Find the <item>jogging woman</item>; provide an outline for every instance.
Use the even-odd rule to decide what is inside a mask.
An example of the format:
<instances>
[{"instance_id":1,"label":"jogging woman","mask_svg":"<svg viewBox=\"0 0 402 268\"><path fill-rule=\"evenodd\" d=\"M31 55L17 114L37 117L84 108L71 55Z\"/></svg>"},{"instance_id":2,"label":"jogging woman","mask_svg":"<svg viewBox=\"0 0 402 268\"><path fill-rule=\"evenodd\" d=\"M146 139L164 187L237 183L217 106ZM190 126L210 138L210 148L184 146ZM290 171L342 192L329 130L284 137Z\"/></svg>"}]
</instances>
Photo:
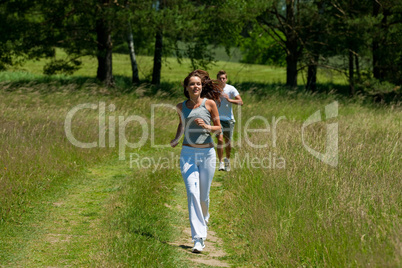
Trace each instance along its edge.
<instances>
[{"instance_id":1,"label":"jogging woman","mask_svg":"<svg viewBox=\"0 0 402 268\"><path fill-rule=\"evenodd\" d=\"M184 136L180 158L180 166L187 193L188 207L192 238L194 242L194 246L192 252L197 253L201 252L205 246L204 242L207 237L207 226L209 218L209 193L216 166L216 157L213 140L211 135L215 135L221 131L218 109L216 103L220 103L220 97L222 93L222 89L216 80L212 81L206 71L200 70L195 70L188 75L184 80L184 94L187 100L176 105L180 120L175 137L171 142L171 146L175 147L184 133Z\"/></svg>"}]
</instances>

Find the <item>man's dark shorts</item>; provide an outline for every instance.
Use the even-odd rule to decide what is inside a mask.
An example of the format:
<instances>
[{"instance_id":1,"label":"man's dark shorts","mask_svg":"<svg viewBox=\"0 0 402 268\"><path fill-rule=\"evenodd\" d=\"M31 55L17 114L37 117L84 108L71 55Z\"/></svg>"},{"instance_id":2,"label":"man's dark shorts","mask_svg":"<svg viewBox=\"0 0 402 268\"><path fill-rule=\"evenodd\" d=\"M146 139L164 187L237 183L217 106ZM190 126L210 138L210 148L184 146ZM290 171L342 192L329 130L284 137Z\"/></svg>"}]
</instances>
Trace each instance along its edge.
<instances>
[{"instance_id":1,"label":"man's dark shorts","mask_svg":"<svg viewBox=\"0 0 402 268\"><path fill-rule=\"evenodd\" d=\"M227 138L225 139L232 140L234 129L235 124L235 120L222 120L220 121L221 125L223 134L223 136Z\"/></svg>"}]
</instances>

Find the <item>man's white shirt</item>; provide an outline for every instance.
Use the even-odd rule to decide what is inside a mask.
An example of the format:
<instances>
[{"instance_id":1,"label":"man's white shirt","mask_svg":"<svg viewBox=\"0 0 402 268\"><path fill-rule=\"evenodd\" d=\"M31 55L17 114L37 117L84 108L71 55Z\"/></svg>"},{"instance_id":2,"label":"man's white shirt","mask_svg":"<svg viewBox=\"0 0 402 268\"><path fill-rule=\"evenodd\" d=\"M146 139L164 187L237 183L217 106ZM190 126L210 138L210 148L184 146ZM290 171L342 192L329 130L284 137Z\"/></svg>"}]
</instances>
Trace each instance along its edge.
<instances>
[{"instance_id":1,"label":"man's white shirt","mask_svg":"<svg viewBox=\"0 0 402 268\"><path fill-rule=\"evenodd\" d=\"M226 121L230 120L234 120L234 117L232 109L232 103L228 102L225 98L221 98L221 103L219 107L218 105L219 117L220 115L220 120ZM223 89L224 93L228 95L230 99L234 99L235 97L239 95L239 93L236 88L231 85L227 84L226 85Z\"/></svg>"}]
</instances>

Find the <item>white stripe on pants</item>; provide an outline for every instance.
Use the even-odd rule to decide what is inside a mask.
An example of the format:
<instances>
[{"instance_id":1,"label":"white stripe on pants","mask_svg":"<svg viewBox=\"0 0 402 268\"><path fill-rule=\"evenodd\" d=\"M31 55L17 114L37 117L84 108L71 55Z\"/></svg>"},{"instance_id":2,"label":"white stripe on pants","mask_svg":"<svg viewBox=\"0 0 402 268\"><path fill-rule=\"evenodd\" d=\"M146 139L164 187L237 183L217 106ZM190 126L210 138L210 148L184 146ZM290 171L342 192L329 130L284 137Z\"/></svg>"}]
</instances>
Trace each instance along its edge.
<instances>
[{"instance_id":1,"label":"white stripe on pants","mask_svg":"<svg viewBox=\"0 0 402 268\"><path fill-rule=\"evenodd\" d=\"M180 164L181 171L184 181L186 187L188 203L189 217L191 227L191 231L193 240L196 238L201 238L206 239L207 235L207 225L209 217L209 196L210 188L215 171L216 163L216 154L214 148L195 148L187 146L183 146L181 151Z\"/></svg>"}]
</instances>

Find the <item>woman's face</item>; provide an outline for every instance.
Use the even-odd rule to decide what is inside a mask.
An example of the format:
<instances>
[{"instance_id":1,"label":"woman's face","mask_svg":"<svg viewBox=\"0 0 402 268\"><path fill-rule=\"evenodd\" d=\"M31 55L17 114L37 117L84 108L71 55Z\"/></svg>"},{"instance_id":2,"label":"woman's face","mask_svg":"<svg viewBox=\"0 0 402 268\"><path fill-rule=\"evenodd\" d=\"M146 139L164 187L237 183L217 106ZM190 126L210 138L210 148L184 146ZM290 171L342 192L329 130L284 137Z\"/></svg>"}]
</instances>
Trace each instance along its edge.
<instances>
[{"instance_id":1,"label":"woman's face","mask_svg":"<svg viewBox=\"0 0 402 268\"><path fill-rule=\"evenodd\" d=\"M202 89L202 85L201 78L200 78L196 76L191 76L193 77L190 77L188 85L186 88L189 94L190 98L192 97L196 97L200 96Z\"/></svg>"}]
</instances>

